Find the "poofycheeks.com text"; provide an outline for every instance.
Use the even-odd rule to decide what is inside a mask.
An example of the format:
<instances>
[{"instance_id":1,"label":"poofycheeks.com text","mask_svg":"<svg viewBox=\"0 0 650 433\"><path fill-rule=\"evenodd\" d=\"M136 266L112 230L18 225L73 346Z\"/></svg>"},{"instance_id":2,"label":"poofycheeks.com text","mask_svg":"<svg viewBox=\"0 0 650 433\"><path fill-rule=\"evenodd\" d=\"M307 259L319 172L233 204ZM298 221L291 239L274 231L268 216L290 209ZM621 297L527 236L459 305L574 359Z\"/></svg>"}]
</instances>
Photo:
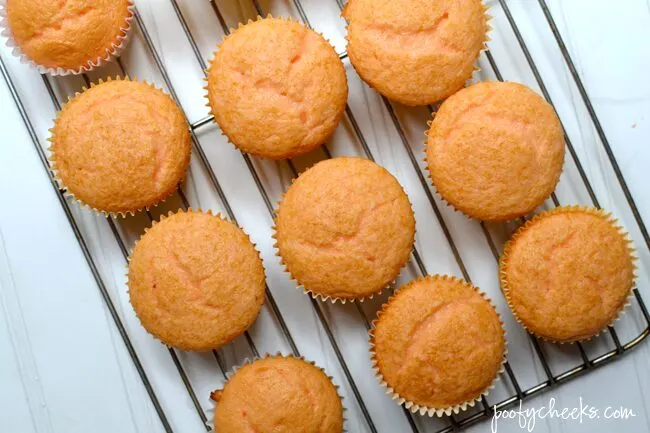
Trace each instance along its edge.
<instances>
[{"instance_id":1,"label":"poofycheeks.com text","mask_svg":"<svg viewBox=\"0 0 650 433\"><path fill-rule=\"evenodd\" d=\"M497 433L499 424L505 422L516 422L521 429L529 432L533 432L535 428L537 420L550 419L558 419L574 421L581 424L586 421L602 419L605 420L624 420L632 418L636 416L635 412L630 408L610 406L603 408L598 408L590 405L584 402L581 396L577 406L571 407L557 407L555 398L549 398L548 405L537 407L524 408L521 400L518 408L498 410L495 407L491 423L491 429L492 433Z\"/></svg>"}]
</instances>

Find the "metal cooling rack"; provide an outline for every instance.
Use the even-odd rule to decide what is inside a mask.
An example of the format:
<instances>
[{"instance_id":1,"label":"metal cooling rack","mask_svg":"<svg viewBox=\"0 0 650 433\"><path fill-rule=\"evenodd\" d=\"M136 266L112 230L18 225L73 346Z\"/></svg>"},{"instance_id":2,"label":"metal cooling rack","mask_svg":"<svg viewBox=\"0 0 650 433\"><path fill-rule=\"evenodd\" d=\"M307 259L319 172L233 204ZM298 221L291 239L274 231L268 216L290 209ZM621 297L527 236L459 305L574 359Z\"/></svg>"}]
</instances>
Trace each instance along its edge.
<instances>
[{"instance_id":1,"label":"metal cooling rack","mask_svg":"<svg viewBox=\"0 0 650 433\"><path fill-rule=\"evenodd\" d=\"M639 291L634 288L634 299L645 321L643 332L625 343L621 342L616 329L610 326L608 336L602 335L598 339L610 338L615 348L597 357L589 357L583 344L576 343L582 363L559 374L554 374L541 342L529 335L531 344L543 369L545 379L533 386L524 389L510 364L506 362L503 380L511 391L509 396L499 401L489 401L484 397L478 407L467 412L445 418L446 424L442 427L421 427L427 421L403 408L403 414L413 432L435 431L440 433L460 430L490 416L494 408L503 409L564 383L619 358L641 343L650 333L650 316ZM150 377L154 372L146 371L113 299L76 217L72 205L51 181L105 303L166 432L171 433L179 429L174 429L151 383ZM650 236L622 174L605 133L545 0L537 0L588 112L602 146L647 248L650 249ZM472 280L454 239L412 148L393 104L385 98L380 98L410 160L462 275L468 281ZM343 375L344 385L352 392L352 404L357 406L368 430L377 433L378 428L370 413L353 375L321 302L310 298L311 305L323 329ZM211 162L197 135L199 130L213 124L213 116L207 116L190 123L193 149L208 177L225 213L232 221L237 222L237 217L222 187ZM45 170L50 173L47 157L19 90L9 72L4 59L0 56L0 70L6 81ZM181 105L168 71L140 14L136 8L134 30L139 32L166 88L173 98ZM506 0L498 0L520 48L545 99L552 104L551 96L516 22ZM168 348L169 354L198 416L209 432L204 396L198 396L186 367L176 349ZM301 352L272 292L267 285L266 292L266 303L279 327L290 353L300 357ZM198 64L204 72L208 65L177 0L169 0L177 16ZM567 147L593 206L600 207L599 201L569 136L565 133ZM274 207L254 162L248 154L241 155L272 219L274 215ZM366 157L374 161L375 157L350 107L346 106L347 120ZM125 260L128 255L128 241L123 238L122 220L105 219ZM42 75L43 85L57 111L62 107L53 85L53 79ZM499 251L488 226L481 222L481 227L494 259L498 261ZM214 0L209 2L226 36L230 31L221 9ZM413 262L421 275L429 274L418 248L413 250ZM308 27L312 25L300 0L291 0L299 17ZM484 53L496 79L504 80L491 52L487 49ZM214 359L225 381L227 369L220 351L213 351ZM259 356L260 352L250 334L246 331L244 338L252 356ZM358 301L355 305L366 327L370 329L370 318ZM189 209L190 203L183 190L179 187L178 196L183 207ZM256 13L262 16L267 15L258 0L252 0ZM286 162L292 175L297 176L299 171L292 160ZM117 64L122 75L129 75L119 58ZM560 206L555 192L551 198L553 205ZM327 158L333 156L325 145L322 150ZM331 0L342 9L343 0ZM91 79L84 74L83 79L88 87ZM148 210L148 224L155 218ZM347 54L343 53L339 56L345 61Z\"/></svg>"}]
</instances>

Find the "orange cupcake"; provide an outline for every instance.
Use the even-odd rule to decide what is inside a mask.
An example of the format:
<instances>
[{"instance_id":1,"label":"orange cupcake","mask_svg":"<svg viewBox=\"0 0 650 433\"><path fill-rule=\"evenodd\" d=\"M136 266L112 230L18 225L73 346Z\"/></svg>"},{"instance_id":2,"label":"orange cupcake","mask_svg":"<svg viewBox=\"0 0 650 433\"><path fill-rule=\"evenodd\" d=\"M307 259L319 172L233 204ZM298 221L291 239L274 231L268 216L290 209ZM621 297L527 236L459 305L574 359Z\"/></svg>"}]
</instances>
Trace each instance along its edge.
<instances>
[{"instance_id":1,"label":"orange cupcake","mask_svg":"<svg viewBox=\"0 0 650 433\"><path fill-rule=\"evenodd\" d=\"M442 197L454 207L472 218L489 221L501 221L513 219L533 211L550 196L559 180L564 160L564 143L562 126L552 107L538 95L523 85L510 82L486 82L473 85L460 91L445 101L436 113L427 133L426 152L427 167L434 185Z\"/></svg>"},{"instance_id":2,"label":"orange cupcake","mask_svg":"<svg viewBox=\"0 0 650 433\"><path fill-rule=\"evenodd\" d=\"M283 159L308 152L324 144L333 134L343 115L347 99L347 80L344 67L333 47L320 35L295 21L269 17L241 26L222 42L208 69L207 86L209 105L217 123L232 143L242 151L266 158Z\"/></svg>"},{"instance_id":3,"label":"orange cupcake","mask_svg":"<svg viewBox=\"0 0 650 433\"><path fill-rule=\"evenodd\" d=\"M2 34L8 38L8 45L14 47L14 52L27 62L38 68L40 72L56 75L79 74L90 71L119 54L125 45L133 16L131 0L95 0L91 2L77 0L40 2L35 0L2 0L0 3L2 19L0 26L5 29Z\"/></svg>"},{"instance_id":4,"label":"orange cupcake","mask_svg":"<svg viewBox=\"0 0 650 433\"><path fill-rule=\"evenodd\" d=\"M79 93L64 106L51 130L51 161L60 186L76 199L98 211L113 215L125 215L156 205L174 192L185 176L189 164L191 149L189 129L183 113L168 95L148 84L129 80L108 80Z\"/></svg>"},{"instance_id":5,"label":"orange cupcake","mask_svg":"<svg viewBox=\"0 0 650 433\"><path fill-rule=\"evenodd\" d=\"M344 430L343 407L336 388L324 371L313 364L297 358L278 355L257 360L238 369L228 381L223 389L212 392L211 397L217 404L214 414L215 432L241 433L260 432L289 433L340 433Z\"/></svg>"},{"instance_id":6,"label":"orange cupcake","mask_svg":"<svg viewBox=\"0 0 650 433\"><path fill-rule=\"evenodd\" d=\"M431 104L446 98L462 88L471 77L480 53L484 48L487 39L488 19L482 0L348 0L342 14L348 21L347 50L351 63L362 79L384 96L407 105L422 105Z\"/></svg>"},{"instance_id":7,"label":"orange cupcake","mask_svg":"<svg viewBox=\"0 0 650 433\"><path fill-rule=\"evenodd\" d=\"M521 226L506 245L500 261L500 276L502 290L514 314L527 330L537 336L555 342L573 342L589 339L614 322L624 308L634 284L634 258L628 236L610 214L591 208L573 206L556 208L538 215Z\"/></svg>"},{"instance_id":8,"label":"orange cupcake","mask_svg":"<svg viewBox=\"0 0 650 433\"><path fill-rule=\"evenodd\" d=\"M431 416L456 413L473 405L493 387L493 383L503 369L506 354L505 333L498 314L487 298L468 282L452 277L435 275L414 280L399 289L381 309L370 333L371 357L379 381L399 404L414 412Z\"/></svg>"},{"instance_id":9,"label":"orange cupcake","mask_svg":"<svg viewBox=\"0 0 650 433\"><path fill-rule=\"evenodd\" d=\"M243 333L256 319L264 301L265 289L264 269L258 252L246 234L234 224L210 213L190 210L163 217L148 230L136 244L130 257L128 275L129 296L135 311L145 329L165 344L186 350L203 351L219 348Z\"/></svg>"},{"instance_id":10,"label":"orange cupcake","mask_svg":"<svg viewBox=\"0 0 650 433\"><path fill-rule=\"evenodd\" d=\"M407 261L414 244L415 220L408 198L399 183L387 170L366 159L345 157L321 161L301 174L286 192L277 212L275 240L282 261L292 276L308 292L325 300L343 301L370 297L380 292L394 281Z\"/></svg>"}]
</instances>

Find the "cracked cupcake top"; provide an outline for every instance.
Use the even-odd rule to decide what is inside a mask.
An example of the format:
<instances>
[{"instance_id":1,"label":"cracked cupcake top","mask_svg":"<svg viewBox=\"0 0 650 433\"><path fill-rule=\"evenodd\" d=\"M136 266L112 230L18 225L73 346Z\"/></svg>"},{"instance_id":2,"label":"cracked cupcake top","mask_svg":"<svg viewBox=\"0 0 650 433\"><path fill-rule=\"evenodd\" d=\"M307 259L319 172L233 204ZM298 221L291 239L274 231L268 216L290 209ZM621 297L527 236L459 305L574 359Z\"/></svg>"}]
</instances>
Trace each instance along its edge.
<instances>
[{"instance_id":1,"label":"cracked cupcake top","mask_svg":"<svg viewBox=\"0 0 650 433\"><path fill-rule=\"evenodd\" d=\"M105 58L114 52L114 46L120 44L128 27L127 20L131 15L128 0L95 0L91 1L75 0L56 0L48 1L26 0L7 0L6 9L8 25L14 40L27 57L39 65L50 68L58 68L76 70Z\"/></svg>"},{"instance_id":2,"label":"cracked cupcake top","mask_svg":"<svg viewBox=\"0 0 650 433\"><path fill-rule=\"evenodd\" d=\"M260 256L246 234L236 225L216 215L191 211L173 214L152 226L136 244L130 257L128 280L130 300L143 326L165 344L187 350L205 351L221 347L243 333L255 320L264 301L265 285L265 274Z\"/></svg>"},{"instance_id":3,"label":"cracked cupcake top","mask_svg":"<svg viewBox=\"0 0 650 433\"><path fill-rule=\"evenodd\" d=\"M191 150L189 130L184 115L171 98L161 91L145 83L125 80L112 80L92 87L77 96L64 106L52 129L51 148L51 158L62 187L83 203L99 211L110 213L122 213L133 212L155 205L172 193L184 177L189 163Z\"/></svg>"},{"instance_id":4,"label":"cracked cupcake top","mask_svg":"<svg viewBox=\"0 0 650 433\"><path fill-rule=\"evenodd\" d=\"M326 374L313 364L293 357L274 356L255 361L238 369L226 384L223 390L213 392L211 397L217 402L214 425L217 432L240 433L263 432L286 433L341 433L343 429L343 407L336 389Z\"/></svg>"},{"instance_id":5,"label":"cracked cupcake top","mask_svg":"<svg viewBox=\"0 0 650 433\"><path fill-rule=\"evenodd\" d=\"M518 320L532 333L548 340L560 342L570 342L589 339L612 323L623 309L630 294L634 280L634 267L631 246L626 235L611 216L595 209L576 207L561 207L543 213L528 222L520 228L506 245L500 264L501 286L510 306Z\"/></svg>"},{"instance_id":6,"label":"cracked cupcake top","mask_svg":"<svg viewBox=\"0 0 650 433\"><path fill-rule=\"evenodd\" d=\"M372 357L381 379L386 382L386 386L404 402L408 402L424 409L446 409L472 402L486 392L496 378L503 362L505 353L505 335L499 318L494 308L478 290L464 281L451 277L435 275L417 279L400 288L382 308L371 332Z\"/></svg>"},{"instance_id":7,"label":"cracked cupcake top","mask_svg":"<svg viewBox=\"0 0 650 433\"><path fill-rule=\"evenodd\" d=\"M241 150L259 156L274 159L283 159L308 152L323 144L330 138L342 117L347 99L347 79L343 65L333 47L320 35L297 22L269 17L241 26L223 41L210 65L208 72L208 94L209 104L219 126L232 143Z\"/></svg>"},{"instance_id":8,"label":"cracked cupcake top","mask_svg":"<svg viewBox=\"0 0 650 433\"><path fill-rule=\"evenodd\" d=\"M343 299L363 298L379 292L396 279L401 269L408 260L414 242L415 220L408 198L397 180L384 168L366 159L342 157L319 162L301 174L290 187L279 206L276 223L276 241L282 260L293 277L307 290L324 298Z\"/></svg>"},{"instance_id":9,"label":"cracked cupcake top","mask_svg":"<svg viewBox=\"0 0 650 433\"><path fill-rule=\"evenodd\" d=\"M484 45L488 28L484 5L478 0L349 0L344 9L342 16L348 20L348 52L351 63L364 81L390 99L409 105L421 105L432 104L449 96L463 87L466 81L471 78L478 56Z\"/></svg>"},{"instance_id":10,"label":"cracked cupcake top","mask_svg":"<svg viewBox=\"0 0 650 433\"><path fill-rule=\"evenodd\" d=\"M550 196L559 180L564 160L564 140L561 124L552 107L538 95L523 85L510 82L484 82L465 88L446 100L435 114L427 135L426 152L427 165L432 181L442 197L454 207L469 216L480 220L499 221L513 219L531 212Z\"/></svg>"}]
</instances>

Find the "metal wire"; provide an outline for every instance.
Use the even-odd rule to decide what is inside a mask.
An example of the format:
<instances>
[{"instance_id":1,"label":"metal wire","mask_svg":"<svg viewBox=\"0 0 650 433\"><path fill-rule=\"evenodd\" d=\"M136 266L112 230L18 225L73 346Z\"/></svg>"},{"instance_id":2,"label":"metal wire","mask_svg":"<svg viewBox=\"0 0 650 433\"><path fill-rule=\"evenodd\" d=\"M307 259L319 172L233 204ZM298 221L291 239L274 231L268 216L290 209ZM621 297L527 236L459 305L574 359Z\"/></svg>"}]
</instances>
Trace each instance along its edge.
<instances>
[{"instance_id":1,"label":"metal wire","mask_svg":"<svg viewBox=\"0 0 650 433\"><path fill-rule=\"evenodd\" d=\"M465 280L471 283L471 279L466 267L448 227L435 201L424 176L420 169L415 156L402 127L389 100L385 97L381 96L383 102L386 109L389 114L402 143L417 174L428 199L453 254L457 264ZM414 247L413 254L423 276L428 274L424 265L416 248ZM490 407L485 396L481 396L481 402L483 409L481 413L484 416L488 416L490 412ZM293 0L297 7L303 21L309 25L308 19L304 13L299 0ZM449 417L453 431L457 426L455 419L453 415ZM364 149L368 158L374 161L367 144ZM344 6L341 0L336 0L341 12ZM348 116L353 120L352 114L351 109ZM513 375L510 379L516 381L516 379Z\"/></svg>"},{"instance_id":2,"label":"metal wire","mask_svg":"<svg viewBox=\"0 0 650 433\"><path fill-rule=\"evenodd\" d=\"M345 111L367 158L373 161L376 161L367 143L349 106L346 104ZM427 270L416 247L413 249L413 257L422 275L427 275ZM294 0L294 4L302 21L311 29L311 24L299 1ZM211 4L223 28L225 34L229 31L225 25L225 20L215 2L211 0ZM412 415L408 410L404 409L405 414L411 428L415 432L419 431L414 421ZM376 431L374 424L365 409L365 405L360 406L371 430ZM368 330L370 329L370 323L365 313L356 301L357 310L359 311ZM294 176L298 177L298 171L290 160L288 164ZM203 62L198 47L194 47L194 52L199 54L200 62ZM328 158L332 158L329 151L325 145L323 148ZM186 23L176 5L175 9L180 16L181 22ZM259 8L259 4L255 4L258 14L263 15L263 11ZM267 195L262 186L260 190L263 196ZM188 39L193 39L188 29L187 28ZM461 267L464 267L461 260ZM362 398L359 394L358 399ZM173 4L177 2L172 0ZM360 403L364 402L361 399Z\"/></svg>"},{"instance_id":3,"label":"metal wire","mask_svg":"<svg viewBox=\"0 0 650 433\"><path fill-rule=\"evenodd\" d=\"M552 99L545 85L540 73L524 40L508 6L505 0L498 0L503 10L524 55L545 99L555 109ZM595 207L600 208L600 205L577 154L573 145L562 124L562 128L567 147L586 188L591 200Z\"/></svg>"},{"instance_id":4,"label":"metal wire","mask_svg":"<svg viewBox=\"0 0 650 433\"><path fill-rule=\"evenodd\" d=\"M620 185L647 246L650 250L650 236L622 173L602 126L575 66L545 0L537 0L541 8L549 25L582 98L593 123Z\"/></svg>"},{"instance_id":5,"label":"metal wire","mask_svg":"<svg viewBox=\"0 0 650 433\"><path fill-rule=\"evenodd\" d=\"M326 319L322 310L322 306L315 299L311 298L310 300L318 318L326 334L334 352L360 408L369 427L372 432L377 432L376 428L363 399L354 380L331 329ZM203 71L205 72L207 65L189 28L180 8L175 0L171 0L172 5L177 15L188 40L192 46L196 58ZM264 201L268 211L272 219L274 218L274 211L271 202L255 169L249 155L241 153ZM210 1L211 6L215 12L225 34L229 34L230 31L221 12L214 1ZM155 50L152 44L150 49Z\"/></svg>"},{"instance_id":6,"label":"metal wire","mask_svg":"<svg viewBox=\"0 0 650 433\"><path fill-rule=\"evenodd\" d=\"M196 411L207 431L211 430L207 423L207 418L202 408L196 393L194 390L190 380L181 363L175 349L168 347L169 353ZM128 253L123 240L116 227L115 223L111 218L107 218L109 225L114 236L120 247L123 256L126 263L128 263ZM182 187L178 187L178 191L184 206L186 211L190 206L189 202L182 191ZM220 361L220 357L216 350L212 350L223 376L225 377L225 372ZM49 82L44 76L48 89L55 105L58 107L59 103L51 89ZM119 57L116 61L120 69L123 76L129 76L121 60ZM91 83L87 75L83 73L83 78L88 88L90 87ZM145 210L149 219L149 223L152 224L154 219L149 210ZM250 338L247 331L246 336Z\"/></svg>"},{"instance_id":7,"label":"metal wire","mask_svg":"<svg viewBox=\"0 0 650 433\"><path fill-rule=\"evenodd\" d=\"M121 319L94 260L87 244L75 220L68 202L63 191L60 190L55 180L50 175L50 168L48 160L16 87L6 67L4 60L0 55L0 71L7 84L14 101L41 162L49 177L51 185L54 189L58 199L93 276L101 295L115 325L140 377L164 429L168 433L173 433L172 428L138 356Z\"/></svg>"},{"instance_id":8,"label":"metal wire","mask_svg":"<svg viewBox=\"0 0 650 433\"><path fill-rule=\"evenodd\" d=\"M498 0L503 9L507 19L522 50L544 97L551 106L556 109L537 66L533 59L520 31L505 0ZM563 125L562 127L567 146L581 177L587 191L593 204L597 209L602 209L590 182ZM608 330L618 352L622 352L622 347L615 329L609 325ZM633 201L629 203L632 207Z\"/></svg>"},{"instance_id":9,"label":"metal wire","mask_svg":"<svg viewBox=\"0 0 650 433\"><path fill-rule=\"evenodd\" d=\"M553 376L539 344L536 338L530 338L539 357L548 380L537 385L523 392L516 386L516 398L507 399L497 405L496 409L514 404L518 401L536 394L545 389L574 378L588 370L612 360L626 351L634 347L650 333L650 317L637 289L633 289L633 293L649 326L641 334L624 346L620 342L614 328L610 326L609 330L615 345L616 349L592 360L589 359L582 344L578 342L577 344L583 364L558 375ZM524 54L546 100L552 105L552 101L537 67L529 51L505 0L498 0L502 7ZM587 191L595 207L600 208L598 200L570 141L564 130L566 143ZM647 237L647 232L629 191L621 174L615 159L610 159L628 201L646 241L650 247ZM498 80L503 82L503 78L492 55L488 50L486 56ZM491 241L488 231L482 223L482 227L490 245L493 254L498 263L499 254ZM545 13L555 35L559 38L559 33L554 25L550 12L546 8ZM561 38L557 39L567 63L571 63L571 59L562 43ZM603 134L601 138L610 158L614 158ZM552 199L556 206L560 206L559 200L553 192ZM538 0L543 9L546 7L544 0ZM594 124L598 122L592 107ZM589 106L588 99L585 91L583 97ZM574 78L577 83L581 81L575 73Z\"/></svg>"},{"instance_id":10,"label":"metal wire","mask_svg":"<svg viewBox=\"0 0 650 433\"><path fill-rule=\"evenodd\" d=\"M208 431L210 430L207 424L207 419L199 403L195 393L187 375L182 366L176 352L173 348L168 347L168 351L186 389L203 423ZM107 216L106 220L113 235L123 256L124 261L128 264L128 250L118 230L115 222L113 218ZM42 79L56 111L61 111L61 105L47 76L42 75ZM90 81L86 74L82 75L87 88L91 85ZM147 209L147 214L151 222L153 219ZM124 71L120 61L118 62L124 74Z\"/></svg>"},{"instance_id":11,"label":"metal wire","mask_svg":"<svg viewBox=\"0 0 650 433\"><path fill-rule=\"evenodd\" d=\"M540 345L538 341L531 335L530 337L535 351L542 362L543 367L547 377L547 380L553 383L554 379L551 372ZM502 75L490 51L486 50L486 55L495 75L499 81L503 81ZM583 346L580 342L576 342L584 365L589 369L591 365ZM484 224L482 224L482 229L490 244L491 250L498 263L498 254L495 247L491 241L489 233ZM553 202L556 207L561 205L554 191L551 196Z\"/></svg>"},{"instance_id":12,"label":"metal wire","mask_svg":"<svg viewBox=\"0 0 650 433\"><path fill-rule=\"evenodd\" d=\"M594 359L589 359L583 347L578 345L583 363L579 366L554 376L536 339L532 340L548 379L526 390L522 390L510 365L506 363L505 370L515 390L515 394L494 405L497 410L507 407L575 377L589 370L608 363L635 347L650 334L650 316L638 290L634 288L633 292L648 326L641 334L625 344L620 343L614 329L609 329L617 348ZM170 425L134 349L78 226L71 212L69 204L52 179L51 184L57 191L57 195L96 281L97 285L157 412L165 431L172 432ZM590 114L626 198L646 243L650 249L650 238L591 103L544 0L538 0ZM469 274L425 178L390 102L383 97L384 103L419 178L463 276L466 280L471 281ZM370 416L338 345L318 302L312 299L312 304L371 431L376 432L376 428ZM213 116L207 116L191 124L193 145L206 170L229 217L236 223L235 215L194 132L198 128L213 122ZM49 172L49 164L22 101L1 57L0 70L7 84L45 169ZM499 1L545 98L552 104L550 97L532 57L504 0ZM168 73L139 14L136 9L135 19L170 94L179 103ZM459 421L454 418L449 419L451 425L438 432L450 432L466 427L486 417L491 413L487 401L483 400L483 410ZM175 352L170 348L170 355L192 400L204 423L205 417L191 384ZM294 354L299 355L299 351L270 291L267 286L267 299ZM599 203L578 157L566 133L567 146L594 206L599 207ZM173 6L199 63L204 71L207 66L193 37L176 1L171 0ZM272 218L274 214L271 202L248 155L242 155ZM367 157L374 161L372 153L354 117L350 107L346 105L346 114ZM113 221L108 217L108 223L124 256L128 255L125 245ZM486 227L482 224L482 228L493 255L498 260L498 251ZM307 15L299 0L293 0L296 10L305 24L310 25ZM497 78L504 80L491 53L487 51L486 56ZM211 0L211 4L224 31L228 33L226 22L215 3ZM413 255L420 272L426 274L426 268L416 248ZM43 79L56 107L58 102L48 80ZM245 336L253 354L258 353L250 334ZM225 379L225 371L219 355L215 350L214 355ZM413 431L418 431L408 410L407 419ZM259 1L253 0L257 13L264 16ZM179 193L186 209L190 205L180 188ZM357 305L366 326L370 326L368 319L362 309ZM290 169L297 175L294 164L289 162ZM560 205L554 193L552 199L555 205ZM340 58L345 59L348 53L341 53ZM332 157L325 146L326 157ZM335 0L342 9L342 0Z\"/></svg>"},{"instance_id":13,"label":"metal wire","mask_svg":"<svg viewBox=\"0 0 650 433\"><path fill-rule=\"evenodd\" d=\"M233 210L200 143L193 129L190 129L194 149L208 172L210 180L216 190L229 218L236 224L238 224L237 219ZM170 94L185 115L168 73L143 22L138 10L134 7L134 16L140 30L168 89ZM265 290L267 299L292 351L295 356L300 356L298 349L275 300L269 288L265 282ZM245 158L252 167L249 156L245 154ZM256 183L261 184L259 177L255 176ZM255 352L257 351L251 347Z\"/></svg>"},{"instance_id":14,"label":"metal wire","mask_svg":"<svg viewBox=\"0 0 650 433\"><path fill-rule=\"evenodd\" d=\"M531 342L547 377L548 380L522 393L511 366L507 365L506 372L516 390L515 399L508 404L513 404L524 396L529 396L555 384L573 377L597 364L589 359L583 347L579 342L577 346L584 364L557 376L553 376L548 362L537 339L531 336ZM391 118L396 127L401 140L418 175L435 213L439 220L456 259L466 280L471 280L436 205L427 183L389 100L382 95L382 99ZM552 101L545 87L542 79L512 16L504 0L499 0L514 31L517 39L530 65L546 99L552 106ZM577 155L566 132L564 132L566 143L591 199L595 206L599 208L599 203ZM460 426L468 426L489 414L484 410L461 421ZM504 80L490 51L486 50L487 59L500 82ZM494 256L498 263L499 256L485 224L481 223L482 228ZM624 350L613 327L609 327L610 333L617 349L613 353L621 355ZM561 205L554 192L551 198L556 207ZM342 0L335 0L340 8L344 6ZM569 63L570 57L566 52L565 58ZM635 288L636 299L641 299ZM635 202L628 200L631 208ZM641 302L642 312L646 306ZM642 233L645 228L640 222ZM622 188L626 188L622 179ZM504 401L510 401L512 397ZM430 106L430 111L434 110ZM440 432L448 430L444 429Z\"/></svg>"}]
</instances>

